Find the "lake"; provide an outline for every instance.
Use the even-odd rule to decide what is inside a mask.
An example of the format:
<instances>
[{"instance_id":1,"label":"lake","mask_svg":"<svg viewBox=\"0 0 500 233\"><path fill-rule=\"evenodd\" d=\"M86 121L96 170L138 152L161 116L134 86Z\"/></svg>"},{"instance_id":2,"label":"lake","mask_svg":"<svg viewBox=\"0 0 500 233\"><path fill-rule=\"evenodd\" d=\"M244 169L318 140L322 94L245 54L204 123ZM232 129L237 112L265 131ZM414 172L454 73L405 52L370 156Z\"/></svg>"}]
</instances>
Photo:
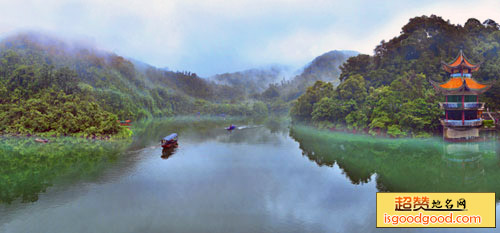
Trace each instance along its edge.
<instances>
[{"instance_id":1,"label":"lake","mask_svg":"<svg viewBox=\"0 0 500 233\"><path fill-rule=\"evenodd\" d=\"M375 229L375 192L495 192L500 195L500 147L495 136L487 136L486 142L453 144L443 142L441 138L421 139L391 139L318 130L303 126L290 127L288 121L280 119L249 120L245 119L177 118L140 122L134 125L134 139L117 142L95 141L71 138L54 138L49 144L38 144L27 138L0 138L0 232L499 232L494 229ZM160 138L173 132L179 133L179 148L163 154L159 142ZM238 128L230 133L223 128L232 123Z\"/></svg>"}]
</instances>

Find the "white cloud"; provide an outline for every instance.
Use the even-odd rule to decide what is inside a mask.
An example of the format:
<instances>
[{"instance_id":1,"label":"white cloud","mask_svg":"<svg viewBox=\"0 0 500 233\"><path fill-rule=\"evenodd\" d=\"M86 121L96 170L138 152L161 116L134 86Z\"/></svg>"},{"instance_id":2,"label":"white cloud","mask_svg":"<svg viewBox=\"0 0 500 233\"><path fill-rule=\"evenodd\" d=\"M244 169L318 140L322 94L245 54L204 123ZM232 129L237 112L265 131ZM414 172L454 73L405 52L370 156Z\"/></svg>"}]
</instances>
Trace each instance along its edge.
<instances>
[{"instance_id":1,"label":"white cloud","mask_svg":"<svg viewBox=\"0 0 500 233\"><path fill-rule=\"evenodd\" d=\"M338 32L334 29L327 29L323 31L299 30L286 36L272 39L262 48L253 48L246 53L249 55L249 60L260 60L267 63L270 63L278 61L297 66L301 66L318 56L328 51L335 49L341 50L344 49L346 50L351 49L359 51L360 47L352 46L352 39L347 35Z\"/></svg>"},{"instance_id":2,"label":"white cloud","mask_svg":"<svg viewBox=\"0 0 500 233\"><path fill-rule=\"evenodd\" d=\"M491 0L473 1L450 0L437 2L432 0L414 1L370 1L356 0L352 1L302 0L242 0L238 1L216 0L143 0L101 1L97 0L79 1L66 1L48 0L44 1L26 0L17 1L0 0L0 35L19 30L36 29L48 31L68 37L82 37L89 38L101 47L123 55L144 61L160 67L167 66L173 69L194 71L206 76L217 72L233 71L273 63L301 66L320 54L335 49L349 49L371 54L376 45L383 39L388 40L398 35L402 27L411 17L434 14L442 16L454 23L464 24L468 18L475 17L483 21L488 18L495 19L500 2Z\"/></svg>"}]
</instances>

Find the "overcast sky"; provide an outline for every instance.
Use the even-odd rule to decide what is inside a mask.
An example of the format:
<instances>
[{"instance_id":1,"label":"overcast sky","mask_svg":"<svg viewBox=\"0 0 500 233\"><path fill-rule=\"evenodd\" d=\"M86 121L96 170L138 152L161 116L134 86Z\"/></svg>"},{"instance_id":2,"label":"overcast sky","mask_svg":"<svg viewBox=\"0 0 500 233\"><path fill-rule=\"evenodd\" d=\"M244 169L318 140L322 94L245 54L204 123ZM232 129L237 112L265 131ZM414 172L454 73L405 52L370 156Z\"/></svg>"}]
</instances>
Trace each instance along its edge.
<instances>
[{"instance_id":1,"label":"overcast sky","mask_svg":"<svg viewBox=\"0 0 500 233\"><path fill-rule=\"evenodd\" d=\"M55 34L63 37L89 41L102 49L151 64L158 67L167 67L172 70L188 70L204 76L276 64L288 65L294 68L300 68L315 57L331 50L354 50L372 55L374 47L383 39L388 40L399 34L402 26L411 18L417 16L435 14L456 24L464 24L467 19L473 17L483 21L490 18L500 23L500 1L491 0L467 1L456 0L450 1L427 0L371 1L349 0L343 1L303 0L241 0L237 1L223 0L125 0L109 1L101 0L67 1L46 0L42 1L18 0L0 0L0 36L5 36L19 31L38 30Z\"/></svg>"}]
</instances>

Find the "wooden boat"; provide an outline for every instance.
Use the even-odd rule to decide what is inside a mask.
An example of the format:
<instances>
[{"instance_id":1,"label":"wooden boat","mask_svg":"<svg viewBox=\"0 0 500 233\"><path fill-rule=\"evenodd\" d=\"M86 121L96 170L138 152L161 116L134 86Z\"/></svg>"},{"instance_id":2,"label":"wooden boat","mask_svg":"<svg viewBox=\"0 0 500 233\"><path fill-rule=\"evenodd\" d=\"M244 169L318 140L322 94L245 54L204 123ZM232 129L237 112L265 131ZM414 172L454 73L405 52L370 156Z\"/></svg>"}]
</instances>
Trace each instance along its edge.
<instances>
[{"instance_id":1,"label":"wooden boat","mask_svg":"<svg viewBox=\"0 0 500 233\"><path fill-rule=\"evenodd\" d=\"M234 130L236 127L234 125L231 125L225 129L227 130L231 131L229 130Z\"/></svg>"},{"instance_id":2,"label":"wooden boat","mask_svg":"<svg viewBox=\"0 0 500 233\"><path fill-rule=\"evenodd\" d=\"M176 147L177 145L177 140L178 134L177 136L176 132L165 137L161 140L162 147L165 148L169 148Z\"/></svg>"},{"instance_id":3,"label":"wooden boat","mask_svg":"<svg viewBox=\"0 0 500 233\"><path fill-rule=\"evenodd\" d=\"M35 142L43 143L47 143L50 141L47 139L43 139L37 138L36 137Z\"/></svg>"}]
</instances>

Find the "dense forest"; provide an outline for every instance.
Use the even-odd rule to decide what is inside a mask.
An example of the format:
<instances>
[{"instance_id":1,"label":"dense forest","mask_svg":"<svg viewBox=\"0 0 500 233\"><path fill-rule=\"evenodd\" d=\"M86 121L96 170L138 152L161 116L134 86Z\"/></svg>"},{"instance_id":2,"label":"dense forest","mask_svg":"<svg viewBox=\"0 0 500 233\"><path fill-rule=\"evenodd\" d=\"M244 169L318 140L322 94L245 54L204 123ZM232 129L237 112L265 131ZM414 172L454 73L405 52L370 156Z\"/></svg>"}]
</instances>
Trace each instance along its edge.
<instances>
[{"instance_id":1,"label":"dense forest","mask_svg":"<svg viewBox=\"0 0 500 233\"><path fill-rule=\"evenodd\" d=\"M93 135L130 134L119 127L118 120L137 120L146 118L179 115L208 115L253 116L272 114L288 114L290 103L305 91L305 87L317 80L337 80L340 73L339 65L352 55L334 51L319 57L305 68L301 74L285 81L282 72L283 67L271 67L271 71L262 71L256 70L218 75L210 79L202 78L191 72L176 72L158 68L136 61L132 61L112 53L99 50L84 44L60 40L54 37L32 32L27 32L4 38L0 43L0 134L7 134Z\"/></svg>"},{"instance_id":2,"label":"dense forest","mask_svg":"<svg viewBox=\"0 0 500 233\"><path fill-rule=\"evenodd\" d=\"M190 72L174 72L160 69L141 63L136 63L114 54L97 50L88 46L61 41L52 37L34 33L23 33L3 39L0 43L0 133L19 134L82 135L108 135L123 133L117 121L127 119L136 120L144 118L191 114L210 115L224 114L239 116L261 115L268 113L267 105L261 101L245 99L240 90L205 80Z\"/></svg>"},{"instance_id":3,"label":"dense forest","mask_svg":"<svg viewBox=\"0 0 500 233\"><path fill-rule=\"evenodd\" d=\"M441 82L448 78L440 66L441 61L450 62L462 49L471 62L481 64L481 68L472 76L479 81L494 83L493 88L480 97L489 109L496 110L500 104L500 53L499 49L500 37L499 25L491 19L482 23L476 19L470 19L463 25L454 25L438 16L433 15L412 18L402 29L401 34L388 41L382 41L374 50L374 55L357 54L351 51L332 51L317 57L296 76L283 79L281 70L241 72L220 75L208 80L190 72L175 72L132 61L112 53L104 52L88 46L63 41L35 33L25 33L5 38L0 43L0 133L32 133L103 135L115 134L122 131L116 120L183 115L217 115L248 116L265 115L273 113L287 114L291 106L290 114L295 121L311 122L320 127L342 127L386 132L392 136L426 136L440 129L439 118L442 113L437 103L444 98L436 94L430 84L429 80Z\"/></svg>"},{"instance_id":4,"label":"dense forest","mask_svg":"<svg viewBox=\"0 0 500 233\"><path fill-rule=\"evenodd\" d=\"M435 93L429 81L443 82L450 77L441 69L441 61L450 62L462 49L471 62L481 64L481 68L472 76L477 80L483 82L494 82L493 88L480 97L480 101L484 101L489 109L497 110L500 105L500 39L499 24L489 19L482 23L476 19L469 19L463 26L452 24L438 16L432 15L412 18L402 29L401 34L387 42L383 41L375 48L373 56L362 54L350 58L341 66L340 85L335 88L331 83L318 81L296 100L291 110L291 116L296 121L311 122L320 127L346 127L350 129L368 129L372 132L382 130L393 136L426 136L440 128L439 118L442 114L437 103L445 98Z\"/></svg>"},{"instance_id":5,"label":"dense forest","mask_svg":"<svg viewBox=\"0 0 500 233\"><path fill-rule=\"evenodd\" d=\"M0 43L0 134L30 134L100 136L117 134L128 135L118 124L118 120L136 120L153 117L161 117L177 115L208 115L253 116L272 114L287 114L292 101L305 91L305 87L317 80L337 80L340 73L339 66L350 56L340 52L330 52L328 57L321 56L307 66L301 74L286 81L282 78L280 68L266 72L257 71L218 75L216 79L204 79L191 72L175 72L158 68L136 61L132 61L112 53L99 50L87 45L60 40L54 37L32 32L27 32L4 38ZM325 72L334 76L323 77Z\"/></svg>"}]
</instances>

